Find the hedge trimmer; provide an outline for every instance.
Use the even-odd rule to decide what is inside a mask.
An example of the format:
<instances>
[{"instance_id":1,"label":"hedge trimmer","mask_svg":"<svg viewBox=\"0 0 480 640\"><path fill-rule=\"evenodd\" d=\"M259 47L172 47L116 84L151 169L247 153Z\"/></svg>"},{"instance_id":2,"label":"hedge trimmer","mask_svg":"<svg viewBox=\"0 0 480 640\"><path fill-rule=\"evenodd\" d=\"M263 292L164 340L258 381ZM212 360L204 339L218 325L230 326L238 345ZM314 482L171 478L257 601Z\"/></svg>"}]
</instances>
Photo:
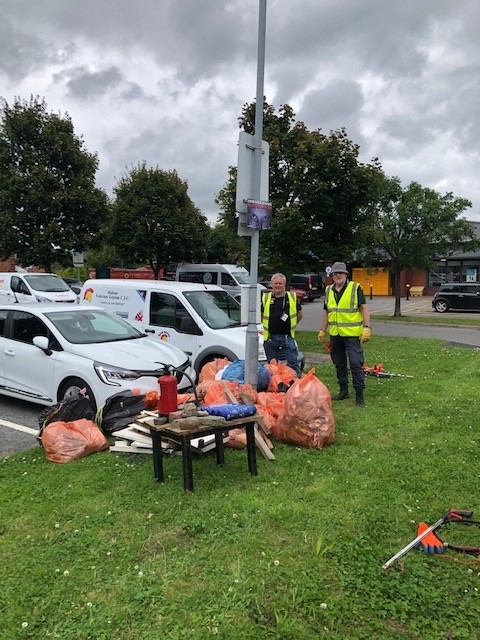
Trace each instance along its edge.
<instances>
[{"instance_id":1,"label":"hedge trimmer","mask_svg":"<svg viewBox=\"0 0 480 640\"><path fill-rule=\"evenodd\" d=\"M417 547L422 546L425 553L432 554L443 554L445 548L476 556L480 556L480 546L474 546L456 545L445 542L438 537L434 532L441 527L447 524L453 523L467 525L473 525L480 528L480 521L471 519L474 511L467 511L452 509L447 512L436 522L430 526L420 522L418 529L416 538L393 556L383 565L383 569L386 569L402 557L412 549Z\"/></svg>"},{"instance_id":2,"label":"hedge trimmer","mask_svg":"<svg viewBox=\"0 0 480 640\"><path fill-rule=\"evenodd\" d=\"M372 366L371 367L365 364L363 365L363 369L366 375L368 375L380 378L389 378L394 377L409 378L413 378L413 376L388 372L384 370L382 363L377 364ZM327 342L324 346L326 352L331 354L331 343Z\"/></svg>"},{"instance_id":3,"label":"hedge trimmer","mask_svg":"<svg viewBox=\"0 0 480 640\"><path fill-rule=\"evenodd\" d=\"M395 373L385 371L381 362L372 366L369 366L365 364L363 366L364 371L366 375L382 378L400 377L403 378L413 378L413 376Z\"/></svg>"}]
</instances>

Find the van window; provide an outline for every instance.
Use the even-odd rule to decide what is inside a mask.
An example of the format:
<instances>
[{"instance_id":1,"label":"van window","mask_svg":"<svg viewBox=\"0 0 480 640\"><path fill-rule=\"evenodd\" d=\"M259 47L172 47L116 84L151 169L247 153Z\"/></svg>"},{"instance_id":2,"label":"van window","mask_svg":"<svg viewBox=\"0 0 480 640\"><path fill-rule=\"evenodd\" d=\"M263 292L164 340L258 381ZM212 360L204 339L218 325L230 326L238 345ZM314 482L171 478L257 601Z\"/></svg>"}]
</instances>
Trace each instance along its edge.
<instances>
[{"instance_id":1,"label":"van window","mask_svg":"<svg viewBox=\"0 0 480 640\"><path fill-rule=\"evenodd\" d=\"M233 276L239 284L249 284L250 282L250 277L248 272L244 271L232 271Z\"/></svg>"},{"instance_id":2,"label":"van window","mask_svg":"<svg viewBox=\"0 0 480 640\"><path fill-rule=\"evenodd\" d=\"M188 272L180 272L179 277L179 281L182 282L198 283L207 284L217 284L217 274L210 271L192 271Z\"/></svg>"},{"instance_id":3,"label":"van window","mask_svg":"<svg viewBox=\"0 0 480 640\"><path fill-rule=\"evenodd\" d=\"M202 318L209 327L215 329L222 329L240 325L240 305L234 298L224 291L191 291L183 293L195 310Z\"/></svg>"},{"instance_id":4,"label":"van window","mask_svg":"<svg viewBox=\"0 0 480 640\"><path fill-rule=\"evenodd\" d=\"M190 314L177 298L171 294L167 294L156 292L151 292L150 315L149 324L155 326L159 326L173 328L180 332L184 332L182 329L182 320L186 318L191 318Z\"/></svg>"},{"instance_id":5,"label":"van window","mask_svg":"<svg viewBox=\"0 0 480 640\"><path fill-rule=\"evenodd\" d=\"M237 286L237 284L233 277L230 274L221 272L221 285L224 286Z\"/></svg>"},{"instance_id":6,"label":"van window","mask_svg":"<svg viewBox=\"0 0 480 640\"><path fill-rule=\"evenodd\" d=\"M28 295L31 295L30 291L25 283L20 277L16 276L12 276L11 281L11 290L16 293Z\"/></svg>"}]
</instances>

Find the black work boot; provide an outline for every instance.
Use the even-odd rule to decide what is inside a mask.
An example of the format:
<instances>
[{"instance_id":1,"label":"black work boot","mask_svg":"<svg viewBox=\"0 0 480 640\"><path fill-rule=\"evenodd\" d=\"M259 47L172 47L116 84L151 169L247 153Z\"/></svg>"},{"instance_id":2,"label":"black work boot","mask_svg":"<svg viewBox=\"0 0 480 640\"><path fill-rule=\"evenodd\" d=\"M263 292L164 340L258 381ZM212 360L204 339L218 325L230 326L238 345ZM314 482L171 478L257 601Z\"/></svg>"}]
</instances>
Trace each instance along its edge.
<instances>
[{"instance_id":1,"label":"black work boot","mask_svg":"<svg viewBox=\"0 0 480 640\"><path fill-rule=\"evenodd\" d=\"M365 402L363 394L363 390L357 390L356 393L356 405L362 407L366 406L365 405Z\"/></svg>"},{"instance_id":2,"label":"black work boot","mask_svg":"<svg viewBox=\"0 0 480 640\"><path fill-rule=\"evenodd\" d=\"M337 400L343 400L348 398L349 396L348 387L343 385L340 389L339 393L332 399Z\"/></svg>"}]
</instances>

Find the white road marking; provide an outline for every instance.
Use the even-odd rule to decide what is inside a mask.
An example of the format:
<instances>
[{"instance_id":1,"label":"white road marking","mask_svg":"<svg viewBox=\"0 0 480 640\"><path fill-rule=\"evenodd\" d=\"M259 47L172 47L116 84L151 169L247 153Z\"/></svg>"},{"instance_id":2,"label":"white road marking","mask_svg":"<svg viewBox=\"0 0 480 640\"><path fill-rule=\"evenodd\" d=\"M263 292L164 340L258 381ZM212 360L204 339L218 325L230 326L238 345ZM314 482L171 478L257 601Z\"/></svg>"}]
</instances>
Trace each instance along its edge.
<instances>
[{"instance_id":1,"label":"white road marking","mask_svg":"<svg viewBox=\"0 0 480 640\"><path fill-rule=\"evenodd\" d=\"M0 426L3 426L11 428L33 435L37 435L38 433L38 429L34 429L21 425L15 423L0 419Z\"/></svg>"}]
</instances>

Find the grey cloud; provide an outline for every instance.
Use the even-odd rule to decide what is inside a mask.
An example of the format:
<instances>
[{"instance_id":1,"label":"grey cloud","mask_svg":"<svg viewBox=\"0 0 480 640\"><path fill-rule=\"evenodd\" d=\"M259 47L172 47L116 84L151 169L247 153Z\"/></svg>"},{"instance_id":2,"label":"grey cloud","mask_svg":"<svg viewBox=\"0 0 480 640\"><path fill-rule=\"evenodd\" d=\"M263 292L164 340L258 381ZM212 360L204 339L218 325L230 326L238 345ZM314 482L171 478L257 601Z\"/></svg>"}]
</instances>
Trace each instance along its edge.
<instances>
[{"instance_id":1,"label":"grey cloud","mask_svg":"<svg viewBox=\"0 0 480 640\"><path fill-rule=\"evenodd\" d=\"M17 80L24 78L30 71L39 68L51 58L47 45L39 38L32 34L24 32L14 27L9 20L4 17L0 22L0 41L1 45L0 70L12 79Z\"/></svg>"},{"instance_id":2,"label":"grey cloud","mask_svg":"<svg viewBox=\"0 0 480 640\"><path fill-rule=\"evenodd\" d=\"M315 129L320 128L327 131L331 129L338 129L346 125L359 115L363 105L363 98L361 88L355 81L341 80L330 84L321 89L310 91L306 95L298 115L311 128Z\"/></svg>"},{"instance_id":3,"label":"grey cloud","mask_svg":"<svg viewBox=\"0 0 480 640\"><path fill-rule=\"evenodd\" d=\"M96 72L91 72L83 68L77 68L72 73L72 78L66 82L67 87L72 95L83 100L102 95L107 93L120 84L123 78L122 74L117 67L112 66L108 69Z\"/></svg>"},{"instance_id":4,"label":"grey cloud","mask_svg":"<svg viewBox=\"0 0 480 640\"><path fill-rule=\"evenodd\" d=\"M129 82L126 87L121 94L121 98L126 101L143 100L147 98L147 97L144 91L137 83L133 82ZM153 100L154 99L151 95L149 99Z\"/></svg>"},{"instance_id":5,"label":"grey cloud","mask_svg":"<svg viewBox=\"0 0 480 640\"><path fill-rule=\"evenodd\" d=\"M258 1L237 0L85 0L81 3L63 0L0 0L0 96L34 87L40 92L45 84L45 98L51 109L74 112L89 126L96 111L103 117L104 101L95 100L107 96L114 102L118 136L105 145L101 136L98 146L102 184L110 184L118 169L144 159L150 164L176 169L189 183L195 203L214 212L213 197L226 179L228 164L235 164L237 121L242 105L255 97ZM406 179L453 185L454 175L463 177L462 188L478 195L477 178L480 168L480 51L478 46L479 0L401 0L267 0L266 99L276 107L288 102L309 128L335 129L344 125L351 140L361 145L361 152L378 155L383 166L403 173ZM121 67L123 56L145 63L146 75L137 63ZM99 132L93 125L90 130L93 147ZM138 101L140 109L128 109L132 101ZM162 109L175 117L161 118ZM244 89L250 76L252 87Z\"/></svg>"}]
</instances>

